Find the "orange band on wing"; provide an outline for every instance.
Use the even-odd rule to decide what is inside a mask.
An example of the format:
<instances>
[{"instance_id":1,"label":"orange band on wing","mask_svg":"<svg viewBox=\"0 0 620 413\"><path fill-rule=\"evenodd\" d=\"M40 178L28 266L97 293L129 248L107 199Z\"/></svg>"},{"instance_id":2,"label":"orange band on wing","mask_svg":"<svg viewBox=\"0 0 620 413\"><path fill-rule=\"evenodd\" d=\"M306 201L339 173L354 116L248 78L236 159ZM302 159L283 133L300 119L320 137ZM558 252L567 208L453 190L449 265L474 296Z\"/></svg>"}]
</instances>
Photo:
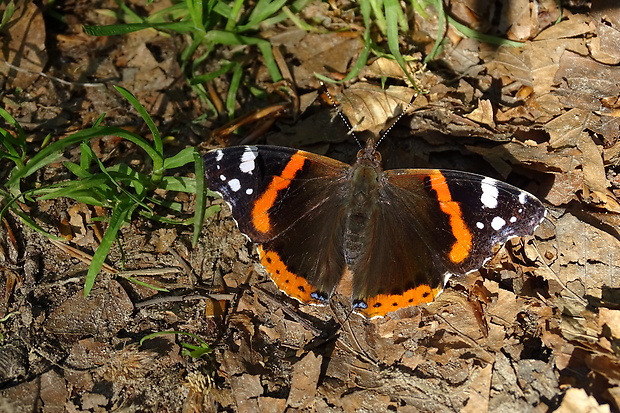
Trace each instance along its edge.
<instances>
[{"instance_id":1,"label":"orange band on wing","mask_svg":"<svg viewBox=\"0 0 620 413\"><path fill-rule=\"evenodd\" d=\"M273 206L280 191L288 187L295 176L304 166L305 158L299 155L293 155L280 175L274 176L266 189L261 196L255 203L252 212L252 222L256 230L263 233L268 233L271 229L271 225L270 218L268 213L269 209Z\"/></svg>"},{"instance_id":2,"label":"orange band on wing","mask_svg":"<svg viewBox=\"0 0 620 413\"><path fill-rule=\"evenodd\" d=\"M459 204L453 200L444 176L438 171L429 176L432 189L437 193L437 197L442 211L449 216L449 220L452 232L456 240L452 247L449 256L450 260L454 263L459 263L463 261L468 257L472 247L472 236L470 231L463 219L462 212Z\"/></svg>"},{"instance_id":3,"label":"orange band on wing","mask_svg":"<svg viewBox=\"0 0 620 413\"><path fill-rule=\"evenodd\" d=\"M300 302L314 304L323 304L320 300L314 299L311 295L316 289L309 284L305 279L291 272L283 261L278 253L274 251L265 250L259 245L258 250L261 260L261 264L263 265L278 288L289 296L296 299Z\"/></svg>"},{"instance_id":4,"label":"orange band on wing","mask_svg":"<svg viewBox=\"0 0 620 413\"><path fill-rule=\"evenodd\" d=\"M421 285L417 287L406 291L402 294L381 294L363 301L368 305L366 309L356 308L355 311L370 318L377 317L382 317L389 313L405 307L414 306L434 301L435 297L440 294L443 288L432 288L428 285Z\"/></svg>"}]
</instances>

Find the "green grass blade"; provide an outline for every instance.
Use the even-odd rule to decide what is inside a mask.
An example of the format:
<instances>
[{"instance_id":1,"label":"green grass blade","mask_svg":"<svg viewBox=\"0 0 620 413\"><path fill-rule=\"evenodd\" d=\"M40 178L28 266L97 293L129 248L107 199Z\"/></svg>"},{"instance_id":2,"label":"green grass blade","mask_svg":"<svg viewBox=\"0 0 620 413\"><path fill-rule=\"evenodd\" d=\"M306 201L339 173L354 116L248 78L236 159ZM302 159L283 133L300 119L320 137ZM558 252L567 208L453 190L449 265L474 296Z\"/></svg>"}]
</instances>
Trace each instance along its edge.
<instances>
[{"instance_id":1,"label":"green grass blade","mask_svg":"<svg viewBox=\"0 0 620 413\"><path fill-rule=\"evenodd\" d=\"M154 148L160 155L160 157L163 157L163 142L158 129L149 113L133 94L123 87L117 86L113 86L136 110L145 122L152 134L153 138ZM154 166L153 164L154 174L162 172L163 164L157 168L155 164L156 160L153 158Z\"/></svg>"},{"instance_id":2,"label":"green grass blade","mask_svg":"<svg viewBox=\"0 0 620 413\"><path fill-rule=\"evenodd\" d=\"M134 283L154 290L162 292L169 292L169 290L165 288L159 287L153 285L139 280L133 277L129 276L124 276L120 275L124 278Z\"/></svg>"},{"instance_id":3,"label":"green grass blade","mask_svg":"<svg viewBox=\"0 0 620 413\"><path fill-rule=\"evenodd\" d=\"M497 45L503 45L513 47L523 47L525 43L513 41L495 36L484 34L470 28L460 23L451 17L447 16L448 21L450 25L451 25L468 38L473 38L485 43Z\"/></svg>"},{"instance_id":4,"label":"green grass blade","mask_svg":"<svg viewBox=\"0 0 620 413\"><path fill-rule=\"evenodd\" d=\"M103 236L100 244L94 254L86 276L84 288L84 295L88 296L108 254L113 244L122 225L128 220L136 206L133 200L129 198L126 198L113 209L107 228Z\"/></svg>"},{"instance_id":5,"label":"green grass blade","mask_svg":"<svg viewBox=\"0 0 620 413\"><path fill-rule=\"evenodd\" d=\"M409 31L409 25L406 14L402 7L398 7L398 24L402 33L407 34Z\"/></svg>"},{"instance_id":6,"label":"green grass blade","mask_svg":"<svg viewBox=\"0 0 620 413\"><path fill-rule=\"evenodd\" d=\"M258 38L256 44L261 52L265 61L265 65L268 71L273 82L276 83L283 79L274 57L272 49L272 45L267 41Z\"/></svg>"},{"instance_id":7,"label":"green grass blade","mask_svg":"<svg viewBox=\"0 0 620 413\"><path fill-rule=\"evenodd\" d=\"M81 179L86 179L92 176L92 174L86 169L81 166L71 162L64 162L63 165L73 174L77 177Z\"/></svg>"},{"instance_id":8,"label":"green grass blade","mask_svg":"<svg viewBox=\"0 0 620 413\"><path fill-rule=\"evenodd\" d=\"M181 34L185 34L196 29L192 23L188 22L172 22L152 23L145 22L141 23L132 23L97 26L90 26L86 25L82 26L85 33L94 36L110 36L126 34L150 28L160 30L171 30Z\"/></svg>"},{"instance_id":9,"label":"green grass blade","mask_svg":"<svg viewBox=\"0 0 620 413\"><path fill-rule=\"evenodd\" d=\"M433 0L433 4L438 16L438 28L436 38L432 49L430 53L424 58L424 63L428 63L430 61L434 59L441 53L442 45L443 40L445 36L446 26L446 18L445 11L443 7L443 0Z\"/></svg>"},{"instance_id":10,"label":"green grass blade","mask_svg":"<svg viewBox=\"0 0 620 413\"><path fill-rule=\"evenodd\" d=\"M50 192L38 198L38 200L44 200L61 198L61 197L73 199L78 202L99 207L109 207L111 206L105 194L91 187L70 187L57 189L56 191Z\"/></svg>"},{"instance_id":11,"label":"green grass blade","mask_svg":"<svg viewBox=\"0 0 620 413\"><path fill-rule=\"evenodd\" d=\"M142 22L145 20L135 12L126 4L128 2L121 0L114 0L118 6L121 12L116 14L116 16L122 16L123 21L127 23L137 23Z\"/></svg>"},{"instance_id":12,"label":"green grass blade","mask_svg":"<svg viewBox=\"0 0 620 413\"><path fill-rule=\"evenodd\" d=\"M387 31L387 21L386 23L387 17L383 13L383 9L386 5L380 0L361 0L360 3L368 3L372 10L374 17L375 15L374 23L379 29L382 34L386 35ZM370 25L366 25L366 30L370 29Z\"/></svg>"},{"instance_id":13,"label":"green grass blade","mask_svg":"<svg viewBox=\"0 0 620 413\"><path fill-rule=\"evenodd\" d=\"M194 77L190 80L190 85L194 85L209 82L222 75L232 70L237 63L233 62L228 62L218 69L212 72L202 75Z\"/></svg>"},{"instance_id":14,"label":"green grass blade","mask_svg":"<svg viewBox=\"0 0 620 413\"><path fill-rule=\"evenodd\" d=\"M195 1L193 0L187 0L184 2L188 10L190 18L196 28L204 28L203 20L204 12L203 7L203 2L200 0Z\"/></svg>"},{"instance_id":15,"label":"green grass blade","mask_svg":"<svg viewBox=\"0 0 620 413\"><path fill-rule=\"evenodd\" d=\"M188 18L189 11L186 3L182 2L165 8L153 13L143 21L151 23L159 23L175 21L180 21Z\"/></svg>"},{"instance_id":16,"label":"green grass blade","mask_svg":"<svg viewBox=\"0 0 620 413\"><path fill-rule=\"evenodd\" d=\"M205 174L204 167L204 161L198 152L194 151L193 155L194 159L196 180L195 178L196 192L193 233L192 240L192 246L196 246L200 235L205 218L206 210Z\"/></svg>"},{"instance_id":17,"label":"green grass blade","mask_svg":"<svg viewBox=\"0 0 620 413\"><path fill-rule=\"evenodd\" d=\"M80 144L81 151L80 154L80 168L87 174L92 164L93 160L96 156L92 150L89 144L84 142ZM74 175L79 176L77 173Z\"/></svg>"},{"instance_id":18,"label":"green grass blade","mask_svg":"<svg viewBox=\"0 0 620 413\"><path fill-rule=\"evenodd\" d=\"M191 193L196 193L197 188L195 179L187 177L165 176L162 180L159 186L162 189L170 191L182 192Z\"/></svg>"},{"instance_id":19,"label":"green grass blade","mask_svg":"<svg viewBox=\"0 0 620 413\"><path fill-rule=\"evenodd\" d=\"M211 30L205 37L206 41L211 44L236 45L256 45L259 49L265 60L265 64L271 77L274 82L281 81L282 77L276 63L272 52L271 45L268 41L252 37L244 36L229 32L218 30Z\"/></svg>"},{"instance_id":20,"label":"green grass blade","mask_svg":"<svg viewBox=\"0 0 620 413\"><path fill-rule=\"evenodd\" d=\"M148 200L149 201L156 205L161 206L174 212L179 213L183 213L183 204L178 202L171 201L157 198L153 198L149 197ZM151 214L150 216L148 213L144 216L154 217L155 220L162 215ZM175 218L172 221L175 223L180 223L179 219ZM191 217L188 219L192 219Z\"/></svg>"},{"instance_id":21,"label":"green grass blade","mask_svg":"<svg viewBox=\"0 0 620 413\"><path fill-rule=\"evenodd\" d=\"M46 231L40 226L29 216L21 210L17 208L10 208L13 213L20 217L21 220L29 227L35 231L40 233L45 236L51 239L58 240L64 240L64 238L58 237ZM2 215L4 214L0 214L0 216Z\"/></svg>"},{"instance_id":22,"label":"green grass blade","mask_svg":"<svg viewBox=\"0 0 620 413\"><path fill-rule=\"evenodd\" d=\"M1 129L1 142L11 155L18 167L22 167L26 154L26 150L27 144L26 139L26 135L20 124L4 109L0 107L0 115L10 126L14 128L16 132L16 136L14 136L8 131ZM19 147L21 153L16 150L15 146Z\"/></svg>"},{"instance_id":23,"label":"green grass blade","mask_svg":"<svg viewBox=\"0 0 620 413\"><path fill-rule=\"evenodd\" d=\"M158 166L161 171L163 167L163 158L161 154L154 150L146 140L139 136L123 129L114 127L98 127L96 128L91 128L80 131L53 143L41 150L22 168L12 175L7 184L9 187L18 180L26 177L59 158L64 150L71 145L89 140L95 137L99 137L111 135L121 137L134 143L144 150L153 161L153 167Z\"/></svg>"},{"instance_id":24,"label":"green grass blade","mask_svg":"<svg viewBox=\"0 0 620 413\"><path fill-rule=\"evenodd\" d=\"M258 29L260 24L269 17L281 11L285 5L287 0L277 0L273 1L267 0L259 0L253 9L246 24L237 27L237 31L241 32L249 30L254 30Z\"/></svg>"},{"instance_id":25,"label":"green grass blade","mask_svg":"<svg viewBox=\"0 0 620 413\"><path fill-rule=\"evenodd\" d=\"M15 146L10 142L15 139L9 132L4 130L0 130L0 143L6 148L7 152L1 151L0 154L0 158L9 159L15 163L19 165L21 161L22 156L17 150Z\"/></svg>"},{"instance_id":26,"label":"green grass blade","mask_svg":"<svg viewBox=\"0 0 620 413\"><path fill-rule=\"evenodd\" d=\"M195 148L189 147L182 150L175 155L164 160L164 169L169 170L167 169L172 169L180 167L190 163L194 161L194 156Z\"/></svg>"},{"instance_id":27,"label":"green grass blade","mask_svg":"<svg viewBox=\"0 0 620 413\"><path fill-rule=\"evenodd\" d=\"M236 28L237 24L237 19L240 13L243 6L244 0L235 0L232 5L229 9L226 16L227 20L225 27L225 31L232 31Z\"/></svg>"},{"instance_id":28,"label":"green grass blade","mask_svg":"<svg viewBox=\"0 0 620 413\"><path fill-rule=\"evenodd\" d=\"M82 180L61 182L42 188L38 188L29 192L38 195L38 200L45 200L54 199L62 197L68 197L88 204L105 207L110 206L118 192L112 190L109 184L109 180L106 176L99 174Z\"/></svg>"},{"instance_id":29,"label":"green grass blade","mask_svg":"<svg viewBox=\"0 0 620 413\"><path fill-rule=\"evenodd\" d=\"M290 20L299 28L306 31L310 32L314 31L315 32L321 32L322 30L305 22L302 18L300 18L298 14L293 13L288 7L284 6L282 9L282 13Z\"/></svg>"},{"instance_id":30,"label":"green grass blade","mask_svg":"<svg viewBox=\"0 0 620 413\"><path fill-rule=\"evenodd\" d=\"M297 0L287 7L283 7L281 12L275 16L264 20L262 24L266 27L269 27L279 23L289 18L289 13L296 15L312 1L309 0ZM310 29L315 31L315 28ZM292 21L295 23L295 20Z\"/></svg>"},{"instance_id":31,"label":"green grass blade","mask_svg":"<svg viewBox=\"0 0 620 413\"><path fill-rule=\"evenodd\" d=\"M387 23L387 33L388 47L392 55L407 77L413 86L415 82L409 71L403 56L400 52L399 39L399 25L398 27L399 16L402 15L402 9L398 0L384 0L385 15L385 19Z\"/></svg>"},{"instance_id":32,"label":"green grass blade","mask_svg":"<svg viewBox=\"0 0 620 413\"><path fill-rule=\"evenodd\" d=\"M97 159L103 174L109 178L109 182L111 183L127 197L131 199L138 207L138 205L151 212L151 208L142 201L146 195L146 187L141 183L139 179L134 179L130 176L124 173L117 173L106 170L101 162ZM135 191L135 194L131 193L122 186L121 181L125 182L128 185L134 187ZM130 169L132 168L126 167Z\"/></svg>"},{"instance_id":33,"label":"green grass blade","mask_svg":"<svg viewBox=\"0 0 620 413\"><path fill-rule=\"evenodd\" d=\"M234 116L235 107L236 103L236 98L238 90L239 89L243 72L241 65L236 64L234 68L232 77L230 81L229 87L226 99L226 106L228 115L231 120Z\"/></svg>"},{"instance_id":34,"label":"green grass blade","mask_svg":"<svg viewBox=\"0 0 620 413\"><path fill-rule=\"evenodd\" d=\"M2 12L2 17L0 21L0 30L4 30L5 27L8 23L13 15L15 11L15 2L12 0L7 3L7 4L5 8Z\"/></svg>"}]
</instances>

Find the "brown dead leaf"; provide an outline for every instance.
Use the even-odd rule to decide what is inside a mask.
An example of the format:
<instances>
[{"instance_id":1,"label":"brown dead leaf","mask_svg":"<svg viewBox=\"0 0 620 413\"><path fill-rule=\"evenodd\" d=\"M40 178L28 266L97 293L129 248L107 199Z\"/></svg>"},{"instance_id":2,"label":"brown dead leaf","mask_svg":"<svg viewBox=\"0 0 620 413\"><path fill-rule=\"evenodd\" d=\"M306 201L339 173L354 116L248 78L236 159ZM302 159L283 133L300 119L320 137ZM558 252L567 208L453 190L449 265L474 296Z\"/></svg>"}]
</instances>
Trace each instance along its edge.
<instances>
[{"instance_id":1,"label":"brown dead leaf","mask_svg":"<svg viewBox=\"0 0 620 413\"><path fill-rule=\"evenodd\" d=\"M20 2L7 26L7 31L3 32L3 46L1 51L3 60L14 67L10 67L5 63L0 64L0 73L4 76L10 87L26 89L40 76L39 74L47 64L48 57L45 44L46 38L45 24L42 12L35 2L26 1Z\"/></svg>"},{"instance_id":2,"label":"brown dead leaf","mask_svg":"<svg viewBox=\"0 0 620 413\"><path fill-rule=\"evenodd\" d=\"M364 68L361 74L362 77L366 77L370 76L374 78L386 77L398 79L405 79L406 77L404 72L398 63L394 59L390 59L382 57L380 57L373 62L369 65Z\"/></svg>"},{"instance_id":3,"label":"brown dead leaf","mask_svg":"<svg viewBox=\"0 0 620 413\"><path fill-rule=\"evenodd\" d=\"M389 120L394 118L403 112L416 94L415 90L405 87L391 86L386 89L384 89L379 86L360 82L345 90L339 100L341 103L341 110L351 124L354 131L370 131L377 135L379 131L383 129ZM418 107L419 103L422 101L426 103L425 99L422 100L416 104L417 98L408 110L413 110Z\"/></svg>"},{"instance_id":4,"label":"brown dead leaf","mask_svg":"<svg viewBox=\"0 0 620 413\"><path fill-rule=\"evenodd\" d=\"M607 326L611 333L612 338L616 339L620 339L620 310L613 310L605 308L601 308L599 311L599 322L601 326Z\"/></svg>"},{"instance_id":5,"label":"brown dead leaf","mask_svg":"<svg viewBox=\"0 0 620 413\"><path fill-rule=\"evenodd\" d=\"M413 55L404 56L407 62L407 68L409 74L413 79L416 84L412 85L408 76L403 71L399 64L395 60L382 57L376 59L369 65L364 67L358 76L363 79L382 79L389 78L401 80L410 87L422 87L429 89L443 80L440 77L430 71L421 63L422 57L421 53L417 53Z\"/></svg>"},{"instance_id":6,"label":"brown dead leaf","mask_svg":"<svg viewBox=\"0 0 620 413\"><path fill-rule=\"evenodd\" d=\"M583 193L585 199L590 201L600 207L612 212L620 213L620 205L613 195L608 189L609 185L603 163L602 151L587 134L581 134L577 142L577 146L581 153L581 159L585 188L592 193Z\"/></svg>"},{"instance_id":7,"label":"brown dead leaf","mask_svg":"<svg viewBox=\"0 0 620 413\"><path fill-rule=\"evenodd\" d=\"M610 413L610 409L609 405L599 405L595 398L587 394L585 390L576 388L571 388L566 391L559 408L554 411L554 413Z\"/></svg>"},{"instance_id":8,"label":"brown dead leaf","mask_svg":"<svg viewBox=\"0 0 620 413\"><path fill-rule=\"evenodd\" d=\"M558 39L570 39L579 37L591 33L593 29L590 23L590 19L587 15L579 14L572 14L568 13L567 19L563 20L557 24L550 26L538 35L535 40L540 41Z\"/></svg>"},{"instance_id":9,"label":"brown dead leaf","mask_svg":"<svg viewBox=\"0 0 620 413\"><path fill-rule=\"evenodd\" d=\"M588 45L592 58L601 63L609 65L617 65L620 61L620 30L616 27L610 26L604 22L599 20L595 21L596 31L596 37L592 38Z\"/></svg>"},{"instance_id":10,"label":"brown dead leaf","mask_svg":"<svg viewBox=\"0 0 620 413\"><path fill-rule=\"evenodd\" d=\"M493 366L492 364L488 364L484 367L474 369L471 375L472 387L468 390L470 391L469 398L464 407L459 411L462 413L466 413L483 412L488 411L489 399L490 395Z\"/></svg>"},{"instance_id":11,"label":"brown dead leaf","mask_svg":"<svg viewBox=\"0 0 620 413\"><path fill-rule=\"evenodd\" d=\"M65 380L55 370L50 370L42 375L40 380L41 390L39 396L44 405L44 409L50 411L63 411L67 400L69 396L69 394Z\"/></svg>"},{"instance_id":12,"label":"brown dead leaf","mask_svg":"<svg viewBox=\"0 0 620 413\"><path fill-rule=\"evenodd\" d=\"M344 32L323 34L317 33L310 33L296 29L271 37L270 41L273 46L283 46L288 54L294 58L292 60L300 63L292 67L294 77L297 87L317 89L320 85L314 73L318 73L330 77L336 77L346 74L351 64L363 48L363 42L358 32Z\"/></svg>"},{"instance_id":13,"label":"brown dead leaf","mask_svg":"<svg viewBox=\"0 0 620 413\"><path fill-rule=\"evenodd\" d=\"M77 245L80 246L96 247L99 243L95 240L93 228L88 224L91 224L92 212L84 203L77 203L67 210L69 217L69 223L71 228L72 238L72 242Z\"/></svg>"},{"instance_id":14,"label":"brown dead leaf","mask_svg":"<svg viewBox=\"0 0 620 413\"><path fill-rule=\"evenodd\" d=\"M522 41L528 40L534 37L543 29L553 24L555 20L559 17L560 11L557 4L551 1L547 1L532 3L527 0L520 0L507 3L506 7L502 8L502 13L498 29L503 33L506 33L506 37L511 40Z\"/></svg>"},{"instance_id":15,"label":"brown dead leaf","mask_svg":"<svg viewBox=\"0 0 620 413\"><path fill-rule=\"evenodd\" d=\"M285 412L286 408L286 399L282 399L270 397L259 397L258 401L259 411L262 413L281 413Z\"/></svg>"},{"instance_id":16,"label":"brown dead leaf","mask_svg":"<svg viewBox=\"0 0 620 413\"><path fill-rule=\"evenodd\" d=\"M555 77L560 65L560 57L568 50L585 55L588 53L585 39L576 36L590 29L588 25L583 26L584 19L580 17L572 17L555 25L541 33L534 41L526 43L522 48L501 47L496 49L482 44L480 56L485 62L488 72L492 73L494 77L501 77L504 83L518 82L520 87L525 86L531 87L534 93L529 96L526 106L519 106L519 117L543 122L548 119L561 113L561 107L557 97L550 93L557 83ZM505 113L502 118L506 117Z\"/></svg>"},{"instance_id":17,"label":"brown dead leaf","mask_svg":"<svg viewBox=\"0 0 620 413\"><path fill-rule=\"evenodd\" d=\"M585 110L574 108L544 125L545 130L550 134L549 144L552 149L556 149L565 146L575 146L583 132L587 123L587 119L590 115L590 112Z\"/></svg>"},{"instance_id":18,"label":"brown dead leaf","mask_svg":"<svg viewBox=\"0 0 620 413\"><path fill-rule=\"evenodd\" d=\"M578 153L566 159L569 163L568 169L562 169L562 173L570 175L578 175L572 177L568 176L558 179L555 183L564 184L577 183L582 177L583 181L583 186L575 186L573 191L568 192L580 193L582 198L599 207L614 212L620 212L620 205L612 192L608 189L609 185L603 159L603 148L596 145L596 144L585 130L592 112L575 108L558 117L544 126L550 137L549 145L553 148L574 147L578 149ZM555 196L550 198L556 202L562 198L566 201L566 196L560 197ZM570 188L560 189L566 194ZM550 159L556 157L555 152L550 155Z\"/></svg>"},{"instance_id":19,"label":"brown dead leaf","mask_svg":"<svg viewBox=\"0 0 620 413\"><path fill-rule=\"evenodd\" d=\"M591 353L586 359L586 363L593 371L597 372L614 384L616 385L620 384L620 359L614 355L597 353Z\"/></svg>"},{"instance_id":20,"label":"brown dead leaf","mask_svg":"<svg viewBox=\"0 0 620 413\"><path fill-rule=\"evenodd\" d=\"M576 193L576 189L583 187L583 177L581 173L575 173L568 172L564 173L557 173L553 175L553 180L551 188L548 191L545 197L546 201L555 206L566 205L570 202L578 199Z\"/></svg>"},{"instance_id":21,"label":"brown dead leaf","mask_svg":"<svg viewBox=\"0 0 620 413\"><path fill-rule=\"evenodd\" d=\"M263 395L264 391L261 382L261 377L258 375L253 375L245 373L237 376L230 377L230 383L237 407L237 411L242 412L254 412L258 411L258 397Z\"/></svg>"},{"instance_id":22,"label":"brown dead leaf","mask_svg":"<svg viewBox=\"0 0 620 413\"><path fill-rule=\"evenodd\" d=\"M322 360L322 356L310 352L294 365L293 374L291 381L291 386L287 402L287 405L293 408L300 409L310 408L313 404L317 388L319 377L321 373Z\"/></svg>"},{"instance_id":23,"label":"brown dead leaf","mask_svg":"<svg viewBox=\"0 0 620 413\"><path fill-rule=\"evenodd\" d=\"M495 127L494 114L493 107L489 99L481 99L478 103L478 107L468 114L464 115L467 118L481 124L487 125L493 128Z\"/></svg>"},{"instance_id":24,"label":"brown dead leaf","mask_svg":"<svg viewBox=\"0 0 620 413\"><path fill-rule=\"evenodd\" d=\"M601 99L609 96L611 91L618 90L620 86L620 74L616 67L599 63L581 54L567 51L561 55L558 69L554 77L554 83L559 85L555 93L559 95L562 103L569 107L593 111L601 110Z\"/></svg>"},{"instance_id":25,"label":"brown dead leaf","mask_svg":"<svg viewBox=\"0 0 620 413\"><path fill-rule=\"evenodd\" d=\"M556 261L549 266L558 281L573 293L564 290L563 295L566 300L573 300L577 297L585 297L586 294L592 297L601 297L603 287L620 288L620 279L617 275L617 268L620 268L620 256L617 252L620 248L620 241L611 235L580 220L570 213L566 213L555 221L556 238L542 243L551 242L557 250L558 254ZM585 307L585 302L580 305Z\"/></svg>"}]
</instances>

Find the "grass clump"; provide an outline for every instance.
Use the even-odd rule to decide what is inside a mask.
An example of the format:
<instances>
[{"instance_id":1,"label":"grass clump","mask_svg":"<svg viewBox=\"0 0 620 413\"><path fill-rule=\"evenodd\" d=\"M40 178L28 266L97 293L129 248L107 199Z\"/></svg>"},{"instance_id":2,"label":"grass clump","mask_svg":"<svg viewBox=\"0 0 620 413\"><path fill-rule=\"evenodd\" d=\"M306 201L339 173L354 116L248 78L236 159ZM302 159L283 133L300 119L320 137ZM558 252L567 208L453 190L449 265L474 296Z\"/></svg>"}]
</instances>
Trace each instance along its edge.
<instances>
[{"instance_id":1,"label":"grass clump","mask_svg":"<svg viewBox=\"0 0 620 413\"><path fill-rule=\"evenodd\" d=\"M0 108L0 115L14 128L14 134L0 127L0 160L10 161L14 165L6 182L0 189L0 198L3 205L0 215L10 211L19 216L25 224L53 239L61 239L46 231L21 209L17 201L28 202L65 197L90 205L108 208L111 212L107 220L107 228L94 254L85 279L85 294L89 293L122 226L130 222L136 214L158 222L188 225L194 225L193 244L197 242L205 215L217 212L214 208L205 209L204 163L194 147L187 148L170 157L165 157L162 137L150 116L145 109L129 91L116 86L117 91L128 100L144 120L152 135L152 142L139 135L117 127L102 126L103 114L93 126L51 143L47 137L39 152L30 157L26 136L20 125L5 110ZM145 152L150 163L150 173L140 172L125 164L121 163L106 167L96 156L90 145L90 139L111 135L120 137L135 144ZM26 190L21 190L25 180L35 172L57 160L67 148L76 144L80 146L80 163L64 162L64 166L74 175L76 179ZM154 196L155 189L184 192L196 194L195 215L185 220L167 218L155 212L151 205L156 205L173 214L181 213L181 204L162 200ZM193 163L196 178L166 175L166 171Z\"/></svg>"}]
</instances>

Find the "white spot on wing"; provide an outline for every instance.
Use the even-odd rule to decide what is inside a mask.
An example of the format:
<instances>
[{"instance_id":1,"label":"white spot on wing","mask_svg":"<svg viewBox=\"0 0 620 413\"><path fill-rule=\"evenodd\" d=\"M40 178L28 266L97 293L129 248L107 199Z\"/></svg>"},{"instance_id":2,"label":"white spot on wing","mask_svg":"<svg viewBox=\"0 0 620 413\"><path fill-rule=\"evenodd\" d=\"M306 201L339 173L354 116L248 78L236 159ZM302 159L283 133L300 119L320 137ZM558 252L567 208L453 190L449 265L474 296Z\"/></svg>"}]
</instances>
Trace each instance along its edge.
<instances>
[{"instance_id":1,"label":"white spot on wing","mask_svg":"<svg viewBox=\"0 0 620 413\"><path fill-rule=\"evenodd\" d=\"M217 162L221 161L224 155L223 151L221 150L217 150L216 153L216 162Z\"/></svg>"},{"instance_id":2,"label":"white spot on wing","mask_svg":"<svg viewBox=\"0 0 620 413\"><path fill-rule=\"evenodd\" d=\"M245 150L241 158L241 162L239 166L240 170L245 173L252 174L255 168L255 160L258 155L258 148L254 146L246 146Z\"/></svg>"},{"instance_id":3,"label":"white spot on wing","mask_svg":"<svg viewBox=\"0 0 620 413\"><path fill-rule=\"evenodd\" d=\"M517 220L518 219L514 216L512 216L509 220L510 223L515 223Z\"/></svg>"},{"instance_id":4,"label":"white spot on wing","mask_svg":"<svg viewBox=\"0 0 620 413\"><path fill-rule=\"evenodd\" d=\"M506 221L500 217L495 216L491 222L491 227L495 230L497 231L501 229L506 223Z\"/></svg>"},{"instance_id":5,"label":"white spot on wing","mask_svg":"<svg viewBox=\"0 0 620 413\"><path fill-rule=\"evenodd\" d=\"M498 195L499 195L495 180L487 177L482 180L481 184L482 194L480 198L481 201L485 207L492 209L496 208L498 204Z\"/></svg>"},{"instance_id":6,"label":"white spot on wing","mask_svg":"<svg viewBox=\"0 0 620 413\"><path fill-rule=\"evenodd\" d=\"M476 227L479 229L484 229L485 226L484 223L480 222L476 222Z\"/></svg>"},{"instance_id":7,"label":"white spot on wing","mask_svg":"<svg viewBox=\"0 0 620 413\"><path fill-rule=\"evenodd\" d=\"M226 176L222 174L221 176L220 174L220 180L225 181L227 180Z\"/></svg>"},{"instance_id":8,"label":"white spot on wing","mask_svg":"<svg viewBox=\"0 0 620 413\"><path fill-rule=\"evenodd\" d=\"M233 192L238 192L241 187L240 181L237 179L231 179L228 183L229 186Z\"/></svg>"},{"instance_id":9,"label":"white spot on wing","mask_svg":"<svg viewBox=\"0 0 620 413\"><path fill-rule=\"evenodd\" d=\"M526 203L528 194L527 193L522 191L523 192L520 192L518 199L521 204L525 204Z\"/></svg>"},{"instance_id":10,"label":"white spot on wing","mask_svg":"<svg viewBox=\"0 0 620 413\"><path fill-rule=\"evenodd\" d=\"M246 189L245 193L248 195L254 194L253 193L253 189L251 188L247 188L249 189Z\"/></svg>"}]
</instances>

